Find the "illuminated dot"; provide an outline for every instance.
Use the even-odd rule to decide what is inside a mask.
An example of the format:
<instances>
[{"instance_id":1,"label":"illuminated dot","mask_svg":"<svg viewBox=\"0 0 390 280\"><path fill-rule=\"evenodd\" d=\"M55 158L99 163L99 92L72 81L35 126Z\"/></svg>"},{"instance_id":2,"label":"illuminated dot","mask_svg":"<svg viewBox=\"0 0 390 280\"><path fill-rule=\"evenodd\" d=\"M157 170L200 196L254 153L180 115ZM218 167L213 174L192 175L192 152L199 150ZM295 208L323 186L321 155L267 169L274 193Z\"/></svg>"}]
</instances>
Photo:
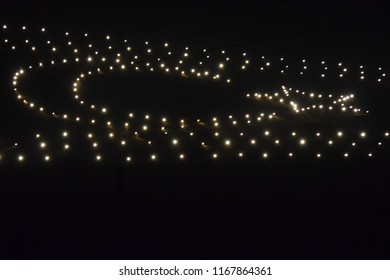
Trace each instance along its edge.
<instances>
[{"instance_id":1,"label":"illuminated dot","mask_svg":"<svg viewBox=\"0 0 390 280\"><path fill-rule=\"evenodd\" d=\"M44 161L50 161L50 156L48 155L46 155L44 159L46 160Z\"/></svg>"},{"instance_id":2,"label":"illuminated dot","mask_svg":"<svg viewBox=\"0 0 390 280\"><path fill-rule=\"evenodd\" d=\"M67 144L65 144L64 147L65 150L67 150L71 147Z\"/></svg>"},{"instance_id":3,"label":"illuminated dot","mask_svg":"<svg viewBox=\"0 0 390 280\"><path fill-rule=\"evenodd\" d=\"M231 141L230 140L226 140L225 143L226 146L230 146L231 145Z\"/></svg>"},{"instance_id":4,"label":"illuminated dot","mask_svg":"<svg viewBox=\"0 0 390 280\"><path fill-rule=\"evenodd\" d=\"M362 138L366 137L366 133L365 132L361 132L360 135Z\"/></svg>"},{"instance_id":5,"label":"illuminated dot","mask_svg":"<svg viewBox=\"0 0 390 280\"><path fill-rule=\"evenodd\" d=\"M184 159L185 158L184 154L180 154L179 157L180 159Z\"/></svg>"},{"instance_id":6,"label":"illuminated dot","mask_svg":"<svg viewBox=\"0 0 390 280\"><path fill-rule=\"evenodd\" d=\"M299 142L301 146L302 144L302 146L306 144L306 140L305 139L301 139Z\"/></svg>"},{"instance_id":7,"label":"illuminated dot","mask_svg":"<svg viewBox=\"0 0 390 280\"><path fill-rule=\"evenodd\" d=\"M293 153L290 152L288 155L290 156L288 157L293 157Z\"/></svg>"},{"instance_id":8,"label":"illuminated dot","mask_svg":"<svg viewBox=\"0 0 390 280\"><path fill-rule=\"evenodd\" d=\"M19 155L18 158L19 163L20 162L24 161L24 156L23 155Z\"/></svg>"},{"instance_id":9,"label":"illuminated dot","mask_svg":"<svg viewBox=\"0 0 390 280\"><path fill-rule=\"evenodd\" d=\"M321 158L321 154L319 153L315 156L317 156L317 158Z\"/></svg>"},{"instance_id":10,"label":"illuminated dot","mask_svg":"<svg viewBox=\"0 0 390 280\"><path fill-rule=\"evenodd\" d=\"M177 145L178 144L178 140L177 139L173 139L172 142L173 145Z\"/></svg>"},{"instance_id":11,"label":"illuminated dot","mask_svg":"<svg viewBox=\"0 0 390 280\"><path fill-rule=\"evenodd\" d=\"M41 142L40 145L41 148L45 148L46 147L46 143L45 142Z\"/></svg>"},{"instance_id":12,"label":"illuminated dot","mask_svg":"<svg viewBox=\"0 0 390 280\"><path fill-rule=\"evenodd\" d=\"M343 137L343 132L339 131L338 133L337 131L337 136L341 137L342 135Z\"/></svg>"},{"instance_id":13,"label":"illuminated dot","mask_svg":"<svg viewBox=\"0 0 390 280\"><path fill-rule=\"evenodd\" d=\"M96 158L97 161L101 161L102 158L101 155L97 155Z\"/></svg>"},{"instance_id":14,"label":"illuminated dot","mask_svg":"<svg viewBox=\"0 0 390 280\"><path fill-rule=\"evenodd\" d=\"M215 160L218 156L215 152L212 156Z\"/></svg>"},{"instance_id":15,"label":"illuminated dot","mask_svg":"<svg viewBox=\"0 0 390 280\"><path fill-rule=\"evenodd\" d=\"M262 157L264 158L268 158L268 153L263 153Z\"/></svg>"},{"instance_id":16,"label":"illuminated dot","mask_svg":"<svg viewBox=\"0 0 390 280\"><path fill-rule=\"evenodd\" d=\"M348 158L349 154L348 153L344 153L344 157L347 158Z\"/></svg>"},{"instance_id":17,"label":"illuminated dot","mask_svg":"<svg viewBox=\"0 0 390 280\"><path fill-rule=\"evenodd\" d=\"M154 154L152 154L150 158L153 162L154 161L157 159L157 156Z\"/></svg>"},{"instance_id":18,"label":"illuminated dot","mask_svg":"<svg viewBox=\"0 0 390 280\"><path fill-rule=\"evenodd\" d=\"M127 158L126 156L126 161L129 162L131 161L131 157L129 155Z\"/></svg>"}]
</instances>

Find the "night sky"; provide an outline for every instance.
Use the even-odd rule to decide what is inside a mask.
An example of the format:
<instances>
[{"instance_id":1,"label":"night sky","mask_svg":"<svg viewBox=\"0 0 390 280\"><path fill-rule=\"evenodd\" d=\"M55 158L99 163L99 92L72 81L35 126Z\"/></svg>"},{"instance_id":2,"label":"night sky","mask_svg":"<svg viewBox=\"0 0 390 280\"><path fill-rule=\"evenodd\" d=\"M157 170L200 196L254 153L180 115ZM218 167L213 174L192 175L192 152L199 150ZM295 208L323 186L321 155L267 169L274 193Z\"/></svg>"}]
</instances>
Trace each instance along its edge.
<instances>
[{"instance_id":1,"label":"night sky","mask_svg":"<svg viewBox=\"0 0 390 280\"><path fill-rule=\"evenodd\" d=\"M9 2L1 4L0 20L0 258L5 259L388 259L389 216L388 163L390 158L389 77L389 21L384 2L349 3L345 1L289 1L239 1L154 3L146 1L130 1L126 4L74 2Z\"/></svg>"}]
</instances>

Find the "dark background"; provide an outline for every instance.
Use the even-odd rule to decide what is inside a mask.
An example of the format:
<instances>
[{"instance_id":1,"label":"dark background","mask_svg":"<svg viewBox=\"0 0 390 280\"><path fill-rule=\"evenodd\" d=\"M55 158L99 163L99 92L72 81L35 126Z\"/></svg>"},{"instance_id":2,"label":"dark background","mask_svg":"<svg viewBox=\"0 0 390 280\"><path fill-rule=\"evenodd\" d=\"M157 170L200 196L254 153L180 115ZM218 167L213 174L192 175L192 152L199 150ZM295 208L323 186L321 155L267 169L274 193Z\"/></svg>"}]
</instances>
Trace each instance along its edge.
<instances>
[{"instance_id":1,"label":"dark background","mask_svg":"<svg viewBox=\"0 0 390 280\"><path fill-rule=\"evenodd\" d=\"M110 163L102 164L66 162L49 165L0 165L0 257L6 259L274 259L389 259L389 191L388 156L374 161L327 162L319 163L312 161L257 163L213 163L204 161L181 164L164 164L127 167ZM110 2L42 2L1 1L0 20L11 24L54 27L60 30L85 30L93 34L126 34L134 40L166 40L179 43L188 42L206 46L254 49L276 56L328 58L336 60L340 58L385 65L389 62L388 48L389 23L385 2L317 1L309 4L304 1L241 1L195 2L175 1L155 3L146 1ZM1 114L2 135L12 134L18 120L6 117L8 113L14 111L10 98L2 97L2 102L9 105ZM8 68L2 66L1 91L7 94ZM389 101L384 92L379 107Z\"/></svg>"}]
</instances>

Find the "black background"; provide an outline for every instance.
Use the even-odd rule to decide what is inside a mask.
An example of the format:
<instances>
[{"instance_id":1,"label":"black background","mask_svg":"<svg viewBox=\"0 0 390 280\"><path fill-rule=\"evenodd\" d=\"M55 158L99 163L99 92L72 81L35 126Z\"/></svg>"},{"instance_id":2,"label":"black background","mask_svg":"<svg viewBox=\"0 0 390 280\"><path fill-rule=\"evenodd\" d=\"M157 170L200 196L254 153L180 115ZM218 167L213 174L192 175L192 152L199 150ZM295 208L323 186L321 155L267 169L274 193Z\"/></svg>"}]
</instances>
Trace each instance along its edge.
<instances>
[{"instance_id":1,"label":"black background","mask_svg":"<svg viewBox=\"0 0 390 280\"><path fill-rule=\"evenodd\" d=\"M207 162L135 166L130 168L115 164L59 163L48 166L0 166L0 257L6 259L308 259L388 259L389 213L389 185L388 162L386 158L382 160L341 163L288 162L258 163L213 163ZM162 1L158 4L146 1L106 2L87 3L81 2L1 1L0 19L8 23L55 27L61 30L86 30L96 34L129 34L133 40L162 40L188 42L204 45L256 48L274 55L345 58L382 63L387 61L389 27L385 2L316 1L312 3L301 1L221 1L211 2ZM11 133L14 122L6 119L3 111L2 134ZM8 73L2 70L2 92L7 91Z\"/></svg>"}]
</instances>

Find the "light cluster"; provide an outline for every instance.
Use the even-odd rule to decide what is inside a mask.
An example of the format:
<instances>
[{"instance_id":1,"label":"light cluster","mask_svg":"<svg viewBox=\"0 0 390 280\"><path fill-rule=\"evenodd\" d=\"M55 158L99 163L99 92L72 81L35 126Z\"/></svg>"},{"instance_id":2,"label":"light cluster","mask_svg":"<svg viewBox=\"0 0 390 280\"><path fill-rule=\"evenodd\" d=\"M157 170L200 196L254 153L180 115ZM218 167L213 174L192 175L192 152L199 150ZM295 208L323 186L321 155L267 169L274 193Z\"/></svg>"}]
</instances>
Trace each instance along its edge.
<instances>
[{"instance_id":1,"label":"light cluster","mask_svg":"<svg viewBox=\"0 0 390 280\"><path fill-rule=\"evenodd\" d=\"M361 83L370 81L383 85L387 78L383 67L378 67L371 73L362 65L348 65L344 62L328 63L324 60L310 63L308 59L300 59L290 63L283 57L274 59L245 52L229 55L227 50L215 49L211 50L173 47L169 42L132 44L126 39L111 35L90 39L87 32L77 38L66 31L62 40L52 40L48 37L50 33L46 27L33 31L25 26L16 29L5 24L0 31L0 48L16 56L21 52L28 53L32 59L24 65L18 65L11 81L11 87L16 98L21 104L41 117L54 120L68 129L56 131L57 137L53 137L53 132L40 131L32 137L26 136L24 140L7 146L0 151L0 161L7 159L23 162L36 159L36 152L30 151L36 147L40 158L45 162L51 162L72 153L78 153L85 150L79 146L82 139L90 149L90 159L101 162L115 154L115 159L128 163L137 162L140 152L143 156L143 161L158 162L164 159L175 159L179 161L207 158L214 161L235 158L239 159L248 158L263 160L303 157L319 160L326 158L352 158L360 156L371 158L383 153L385 144L390 137L385 127L379 131L369 132L367 123L358 128L341 125L342 129L325 123L329 119L343 120L346 116L355 118L368 117L369 111L354 104L358 101L354 93L329 93L321 90L315 91L286 86L284 82L270 93L260 87L253 93L240 93L236 102L245 101L244 94L250 101L247 111L243 111L243 106L237 106L237 111L215 114L211 111L209 117L190 116L174 117L168 112L162 116L150 112L130 111L118 124L114 108L106 104L95 104L85 95L84 82L92 76L118 72L146 72L152 75L170 75L178 78L220 83L228 87L240 83L241 75L251 75L256 78L271 75L282 80L291 77L310 79L314 76L320 80L333 79ZM69 83L69 96L75 105L68 111L54 110L44 97L32 96L24 86L24 78L48 71L53 72L70 67L73 74ZM311 124L317 118L324 118L324 125Z\"/></svg>"}]
</instances>

